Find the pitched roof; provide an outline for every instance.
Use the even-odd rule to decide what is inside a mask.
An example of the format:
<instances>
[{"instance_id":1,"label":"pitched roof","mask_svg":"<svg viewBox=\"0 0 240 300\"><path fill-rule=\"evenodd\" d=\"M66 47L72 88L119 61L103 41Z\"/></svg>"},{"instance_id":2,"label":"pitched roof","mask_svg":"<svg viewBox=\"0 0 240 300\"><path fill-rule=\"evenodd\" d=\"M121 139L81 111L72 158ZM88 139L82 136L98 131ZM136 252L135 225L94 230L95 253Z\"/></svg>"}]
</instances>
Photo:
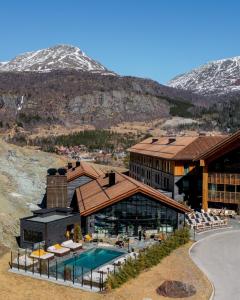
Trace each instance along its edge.
<instances>
[{"instance_id":1,"label":"pitched roof","mask_svg":"<svg viewBox=\"0 0 240 300\"><path fill-rule=\"evenodd\" d=\"M115 184L109 187L109 177L101 176L97 179L83 185L76 189L76 194L79 208L81 216L86 216L91 214L101 209L124 199L137 193L141 193L146 195L152 198L176 209L182 212L190 212L191 210L187 207L170 198L156 190L150 187L127 176L116 172Z\"/></svg>"},{"instance_id":2,"label":"pitched roof","mask_svg":"<svg viewBox=\"0 0 240 300\"><path fill-rule=\"evenodd\" d=\"M215 159L222 155L223 155L228 152L235 149L240 146L240 130L238 130L238 131L231 135L226 137L220 141L216 144L211 147L210 147L205 151L196 157L195 156L195 161L200 160L207 160L212 161L210 160Z\"/></svg>"},{"instance_id":3,"label":"pitched roof","mask_svg":"<svg viewBox=\"0 0 240 300\"><path fill-rule=\"evenodd\" d=\"M96 168L93 164L90 164L86 162L82 162L81 160L80 166L73 166L73 168L67 170L67 178L68 182L69 182L76 179L77 178L83 176L87 176L93 179L95 179L104 174L104 172L100 169Z\"/></svg>"},{"instance_id":4,"label":"pitched roof","mask_svg":"<svg viewBox=\"0 0 240 300\"><path fill-rule=\"evenodd\" d=\"M153 138L149 138L135 145L128 149L129 152L142 154L155 157L172 160L193 160L195 157L204 152L211 147L221 141L226 137L224 136L178 136L176 137L167 137Z\"/></svg>"}]
</instances>

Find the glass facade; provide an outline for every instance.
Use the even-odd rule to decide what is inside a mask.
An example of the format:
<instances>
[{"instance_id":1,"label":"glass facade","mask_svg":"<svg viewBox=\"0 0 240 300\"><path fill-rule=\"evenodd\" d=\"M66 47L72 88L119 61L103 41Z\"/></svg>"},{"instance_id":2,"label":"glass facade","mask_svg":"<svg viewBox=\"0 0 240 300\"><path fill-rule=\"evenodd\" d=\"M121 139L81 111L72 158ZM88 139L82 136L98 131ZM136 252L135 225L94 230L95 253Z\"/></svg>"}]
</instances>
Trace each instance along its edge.
<instances>
[{"instance_id":1,"label":"glass facade","mask_svg":"<svg viewBox=\"0 0 240 300\"><path fill-rule=\"evenodd\" d=\"M125 234L130 236L134 236L138 235L139 231L148 230L154 230L167 232L171 232L178 227L178 212L171 208L166 206L159 202L139 193L101 210L95 214L88 217L88 230L97 233L106 233L112 235Z\"/></svg>"}]
</instances>

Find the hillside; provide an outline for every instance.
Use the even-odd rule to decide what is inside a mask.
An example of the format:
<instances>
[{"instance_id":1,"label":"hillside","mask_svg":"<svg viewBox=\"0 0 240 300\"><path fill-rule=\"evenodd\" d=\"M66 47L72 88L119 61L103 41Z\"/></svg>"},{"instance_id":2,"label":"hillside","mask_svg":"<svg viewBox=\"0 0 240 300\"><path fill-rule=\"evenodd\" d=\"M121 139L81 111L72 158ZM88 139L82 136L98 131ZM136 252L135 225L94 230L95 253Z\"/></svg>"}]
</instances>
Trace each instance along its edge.
<instances>
[{"instance_id":1,"label":"hillside","mask_svg":"<svg viewBox=\"0 0 240 300\"><path fill-rule=\"evenodd\" d=\"M64 160L52 154L47 154L43 152L15 146L5 143L0 137L0 163L1 167L0 180L0 204L1 208L0 213L0 243L7 246L16 245L16 241L14 237L19 234L19 218L29 215L31 210L38 208L37 203L39 203L42 198L45 189L46 173L49 166L61 166L64 164Z\"/></svg>"},{"instance_id":2,"label":"hillside","mask_svg":"<svg viewBox=\"0 0 240 300\"><path fill-rule=\"evenodd\" d=\"M132 77L124 77L98 74L87 72L68 70L62 70L45 73L31 72L0 72L0 124L4 127L8 127L15 122L21 125L32 127L37 124L76 124L80 125L85 124L92 124L98 127L106 127L126 121L145 121L170 116L172 107L179 108L179 113L184 114L193 105L190 103L195 101L196 96L187 92L180 93L177 89L169 88L151 80ZM197 96L198 100L203 97Z\"/></svg>"},{"instance_id":3,"label":"hillside","mask_svg":"<svg viewBox=\"0 0 240 300\"><path fill-rule=\"evenodd\" d=\"M124 122L133 121L146 121L173 116L191 117L191 111L195 103L199 106L207 101L203 97L192 93L162 85L153 80L127 76L120 76L88 56L77 47L66 45L59 45L52 47L19 55L11 60L0 65L0 127L7 128L12 127L15 123L27 129L35 127L36 125L57 124L66 126L90 124L95 126L104 128Z\"/></svg>"}]
</instances>

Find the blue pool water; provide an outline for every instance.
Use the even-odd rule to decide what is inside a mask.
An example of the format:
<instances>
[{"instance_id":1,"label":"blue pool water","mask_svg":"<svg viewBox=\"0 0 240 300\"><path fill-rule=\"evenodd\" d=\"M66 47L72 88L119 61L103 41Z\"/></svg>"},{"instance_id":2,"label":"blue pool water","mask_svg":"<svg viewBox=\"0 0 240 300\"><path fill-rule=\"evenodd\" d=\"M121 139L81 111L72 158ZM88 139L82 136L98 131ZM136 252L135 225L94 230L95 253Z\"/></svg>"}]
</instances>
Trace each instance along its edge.
<instances>
[{"instance_id":1,"label":"blue pool water","mask_svg":"<svg viewBox=\"0 0 240 300\"><path fill-rule=\"evenodd\" d=\"M57 269L58 277L63 277L64 269L65 267L72 270L74 265L74 270L75 276L79 276L80 275L88 272L92 269L94 269L124 254L122 252L108 249L96 248L95 248L80 254L61 262L62 263L58 263ZM51 269L51 273L55 273L56 271L56 267L55 265L50 268Z\"/></svg>"}]
</instances>

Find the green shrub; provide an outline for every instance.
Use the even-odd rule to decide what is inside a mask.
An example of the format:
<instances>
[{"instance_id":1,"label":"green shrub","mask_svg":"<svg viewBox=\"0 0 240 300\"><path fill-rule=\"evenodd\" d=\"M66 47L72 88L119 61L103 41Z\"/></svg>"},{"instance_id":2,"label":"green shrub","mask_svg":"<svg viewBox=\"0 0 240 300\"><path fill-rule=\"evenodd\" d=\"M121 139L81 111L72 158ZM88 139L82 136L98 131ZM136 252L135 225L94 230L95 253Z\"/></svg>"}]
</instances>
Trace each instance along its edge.
<instances>
[{"instance_id":1,"label":"green shrub","mask_svg":"<svg viewBox=\"0 0 240 300\"><path fill-rule=\"evenodd\" d=\"M155 244L150 247L145 249L145 251L141 252L136 260L128 259L124 265L119 268L118 272L109 276L106 283L106 289L114 289L120 286L124 283L128 281L129 279L137 277L139 273L158 264L162 259L170 254L174 250L188 242L190 238L190 234L188 228L182 228L184 229L177 230L170 236L160 244Z\"/></svg>"}]
</instances>

